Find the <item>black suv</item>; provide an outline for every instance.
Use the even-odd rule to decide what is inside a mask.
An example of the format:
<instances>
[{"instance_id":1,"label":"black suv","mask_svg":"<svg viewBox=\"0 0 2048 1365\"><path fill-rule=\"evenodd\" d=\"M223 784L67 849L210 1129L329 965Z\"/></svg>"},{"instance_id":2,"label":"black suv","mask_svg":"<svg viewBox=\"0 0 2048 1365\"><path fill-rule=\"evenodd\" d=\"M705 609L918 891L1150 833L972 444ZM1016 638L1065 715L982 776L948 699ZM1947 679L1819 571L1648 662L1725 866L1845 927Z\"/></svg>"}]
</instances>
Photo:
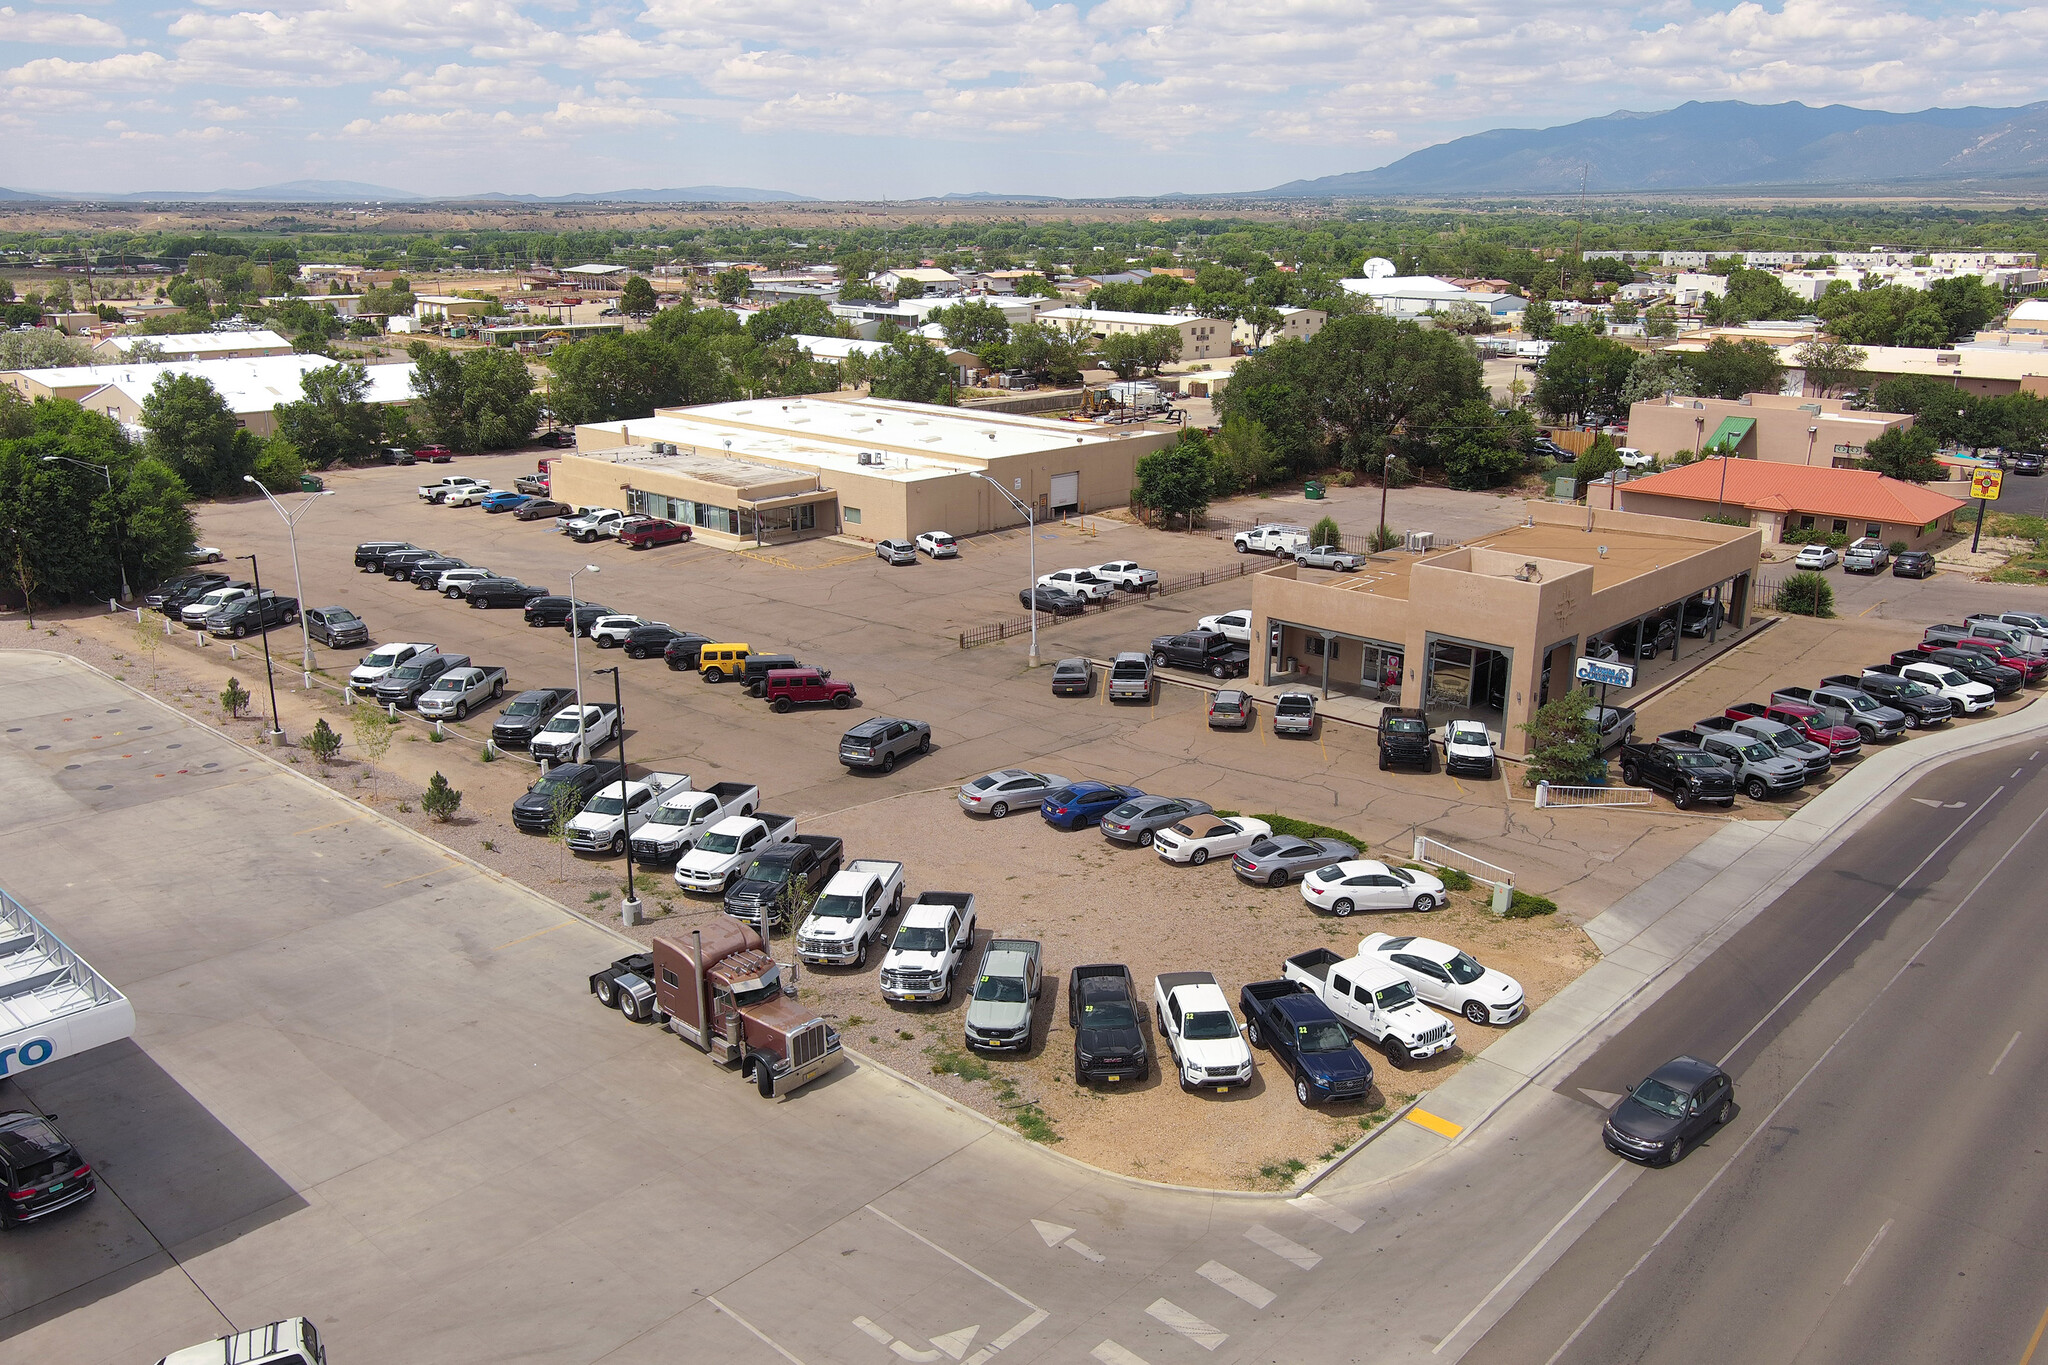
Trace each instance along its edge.
<instances>
[{"instance_id":1,"label":"black suv","mask_svg":"<svg viewBox=\"0 0 2048 1365\"><path fill-rule=\"evenodd\" d=\"M1249 672L1249 650L1247 646L1236 644L1218 632L1200 630L1180 635L1157 637L1150 643L1154 668L1173 667L1206 672L1218 680L1244 676Z\"/></svg>"},{"instance_id":2,"label":"black suv","mask_svg":"<svg viewBox=\"0 0 2048 1365\"><path fill-rule=\"evenodd\" d=\"M354 550L354 564L358 570L368 572L381 571L383 559L389 554L420 548L410 542L398 541L373 541L360 544Z\"/></svg>"},{"instance_id":3,"label":"black suv","mask_svg":"<svg viewBox=\"0 0 2048 1365\"><path fill-rule=\"evenodd\" d=\"M471 567L465 560L450 556L440 556L413 562L409 565L404 576L417 590L437 590L440 575L447 570Z\"/></svg>"},{"instance_id":4,"label":"black suv","mask_svg":"<svg viewBox=\"0 0 2048 1365\"><path fill-rule=\"evenodd\" d=\"M16 1226L35 1221L89 1198L96 1190L96 1180L91 1169L55 1126L55 1116L17 1110L0 1112L0 1226Z\"/></svg>"},{"instance_id":5,"label":"black suv","mask_svg":"<svg viewBox=\"0 0 2048 1365\"><path fill-rule=\"evenodd\" d=\"M751 654L744 662L741 675L738 679L750 696L759 697L763 694L767 675L771 671L804 668L808 666L791 655L781 654ZM829 670L819 668L818 672L825 677L830 677Z\"/></svg>"},{"instance_id":6,"label":"black suv","mask_svg":"<svg viewBox=\"0 0 2048 1365\"><path fill-rule=\"evenodd\" d=\"M621 781L626 775L624 766L614 759L583 763L559 765L551 769L513 802L512 815L516 828L529 833L548 833L560 811L573 815L601 788L608 784Z\"/></svg>"},{"instance_id":7,"label":"black suv","mask_svg":"<svg viewBox=\"0 0 2048 1365\"><path fill-rule=\"evenodd\" d=\"M1382 712L1378 733L1378 758L1380 771L1396 765L1414 767L1425 773L1432 772L1435 766L1435 750L1431 742L1429 724L1423 711L1391 708Z\"/></svg>"},{"instance_id":8,"label":"black suv","mask_svg":"<svg viewBox=\"0 0 2048 1365\"><path fill-rule=\"evenodd\" d=\"M1923 550L1909 550L1895 556L1892 567L1892 576L1924 579L1934 574L1936 562L1933 554Z\"/></svg>"},{"instance_id":9,"label":"black suv","mask_svg":"<svg viewBox=\"0 0 2048 1365\"><path fill-rule=\"evenodd\" d=\"M377 569L392 581L399 581L409 577L412 566L423 561L442 557L439 551L415 548L392 551L385 554L378 560Z\"/></svg>"},{"instance_id":10,"label":"black suv","mask_svg":"<svg viewBox=\"0 0 2048 1365\"><path fill-rule=\"evenodd\" d=\"M893 771L898 757L911 753L927 753L931 747L929 723L895 718L878 717L860 722L843 734L839 747L839 761L848 768L879 768L885 773Z\"/></svg>"},{"instance_id":11,"label":"black suv","mask_svg":"<svg viewBox=\"0 0 2048 1365\"><path fill-rule=\"evenodd\" d=\"M507 704L493 725L491 735L493 743L500 748L526 749L533 738L554 714L575 702L575 691L570 688L541 688L527 690L517 695Z\"/></svg>"},{"instance_id":12,"label":"black suv","mask_svg":"<svg viewBox=\"0 0 2048 1365\"><path fill-rule=\"evenodd\" d=\"M544 587L528 585L511 578L480 579L466 586L463 596L472 609L487 609L499 606L524 607L533 600L547 596L549 591Z\"/></svg>"},{"instance_id":13,"label":"black suv","mask_svg":"<svg viewBox=\"0 0 2048 1365\"><path fill-rule=\"evenodd\" d=\"M663 649L663 657L669 669L677 671L695 671L698 667L701 648L706 644L713 642L709 637L691 632L682 632L668 642Z\"/></svg>"},{"instance_id":14,"label":"black suv","mask_svg":"<svg viewBox=\"0 0 2048 1365\"><path fill-rule=\"evenodd\" d=\"M568 618L572 603L567 596L544 595L527 601L523 613L525 622L530 626L563 626ZM584 615L584 634L597 615L614 614L609 607L592 607L592 604L576 603L577 610Z\"/></svg>"},{"instance_id":15,"label":"black suv","mask_svg":"<svg viewBox=\"0 0 2048 1365\"><path fill-rule=\"evenodd\" d=\"M1672 1165L1711 1130L1726 1122L1734 1112L1732 1080L1718 1065L1688 1056L1680 1056L1658 1068L1647 1078L1632 1086L1603 1126L1603 1145L1618 1155L1648 1164Z\"/></svg>"},{"instance_id":16,"label":"black suv","mask_svg":"<svg viewBox=\"0 0 2048 1365\"><path fill-rule=\"evenodd\" d=\"M635 628L629 632L620 645L629 658L643 659L663 654L671 642L683 637L686 633L664 623L652 623Z\"/></svg>"},{"instance_id":17,"label":"black suv","mask_svg":"<svg viewBox=\"0 0 2048 1365\"><path fill-rule=\"evenodd\" d=\"M1891 658L1891 663L1934 662L1953 669L1971 680L1992 687L1995 696L2001 699L2015 694L2024 686L2025 678L2019 670L1998 663L1986 654L1967 648L1937 648L1928 650L1896 652Z\"/></svg>"},{"instance_id":18,"label":"black suv","mask_svg":"<svg viewBox=\"0 0 2048 1365\"><path fill-rule=\"evenodd\" d=\"M261 598L243 598L226 604L207 618L204 624L210 634L242 639L252 630L263 631L275 625L296 623L299 617L299 604L295 598L280 597L267 590Z\"/></svg>"},{"instance_id":19,"label":"black suv","mask_svg":"<svg viewBox=\"0 0 2048 1365\"><path fill-rule=\"evenodd\" d=\"M578 602L571 613L565 612L560 623L566 631L588 638L595 623L606 616L624 614L613 608L599 604Z\"/></svg>"}]
</instances>

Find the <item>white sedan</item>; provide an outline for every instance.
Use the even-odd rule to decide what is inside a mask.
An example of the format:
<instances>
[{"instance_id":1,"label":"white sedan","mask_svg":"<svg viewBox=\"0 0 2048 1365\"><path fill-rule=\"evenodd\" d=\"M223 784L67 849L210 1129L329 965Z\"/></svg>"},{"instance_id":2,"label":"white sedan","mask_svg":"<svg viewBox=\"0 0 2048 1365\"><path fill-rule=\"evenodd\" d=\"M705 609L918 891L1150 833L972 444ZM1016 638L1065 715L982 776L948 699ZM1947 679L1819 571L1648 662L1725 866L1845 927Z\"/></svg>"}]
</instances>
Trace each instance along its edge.
<instances>
[{"instance_id":1,"label":"white sedan","mask_svg":"<svg viewBox=\"0 0 2048 1365\"><path fill-rule=\"evenodd\" d=\"M943 531L928 531L917 536L914 543L916 549L934 559L944 557L958 557L958 543L953 536Z\"/></svg>"},{"instance_id":2,"label":"white sedan","mask_svg":"<svg viewBox=\"0 0 2048 1365\"><path fill-rule=\"evenodd\" d=\"M1098 577L1128 591L1139 592L1158 583L1159 577L1156 570L1145 568L1133 561L1112 561L1094 566L1089 570Z\"/></svg>"},{"instance_id":3,"label":"white sedan","mask_svg":"<svg viewBox=\"0 0 2048 1365\"><path fill-rule=\"evenodd\" d=\"M1219 817L1203 814L1154 832L1153 847L1162 861L1200 866L1213 857L1228 857L1271 835L1269 823L1250 817Z\"/></svg>"},{"instance_id":4,"label":"white sedan","mask_svg":"<svg viewBox=\"0 0 2048 1365\"><path fill-rule=\"evenodd\" d=\"M661 624L631 615L620 614L600 617L592 625L588 635L601 649L621 646L629 634L641 626Z\"/></svg>"},{"instance_id":5,"label":"white sedan","mask_svg":"<svg viewBox=\"0 0 2048 1365\"><path fill-rule=\"evenodd\" d=\"M1249 645L1251 641L1252 610L1246 607L1226 614L1203 617L1198 621L1197 629L1213 631L1223 635L1232 642Z\"/></svg>"},{"instance_id":6,"label":"white sedan","mask_svg":"<svg viewBox=\"0 0 2048 1365\"><path fill-rule=\"evenodd\" d=\"M195 544L187 552L188 563L218 563L224 560L223 552L217 547Z\"/></svg>"},{"instance_id":7,"label":"white sedan","mask_svg":"<svg viewBox=\"0 0 2048 1365\"><path fill-rule=\"evenodd\" d=\"M1841 562L1839 553L1831 547L1823 544L1809 544L1799 552L1794 561L1795 568L1802 570L1823 570L1835 566Z\"/></svg>"},{"instance_id":8,"label":"white sedan","mask_svg":"<svg viewBox=\"0 0 2048 1365\"><path fill-rule=\"evenodd\" d=\"M1429 913L1446 902L1444 883L1431 874L1407 868L1394 868L1375 860L1351 860L1322 868L1303 877L1300 894L1313 909L1326 910L1342 919L1360 910L1412 910Z\"/></svg>"},{"instance_id":9,"label":"white sedan","mask_svg":"<svg viewBox=\"0 0 2048 1365\"><path fill-rule=\"evenodd\" d=\"M1114 590L1113 585L1085 568L1075 568L1055 572L1040 576L1036 583L1042 587L1049 587L1072 594L1078 594L1091 603L1106 600Z\"/></svg>"},{"instance_id":10,"label":"white sedan","mask_svg":"<svg viewBox=\"0 0 2048 1365\"><path fill-rule=\"evenodd\" d=\"M1515 978L1496 970L1485 968L1467 953L1441 942L1424 938L1373 933L1361 939L1357 956L1383 961L1412 984L1418 997L1426 1002L1459 1013L1474 1024L1511 1024L1525 1014L1525 991Z\"/></svg>"}]
</instances>

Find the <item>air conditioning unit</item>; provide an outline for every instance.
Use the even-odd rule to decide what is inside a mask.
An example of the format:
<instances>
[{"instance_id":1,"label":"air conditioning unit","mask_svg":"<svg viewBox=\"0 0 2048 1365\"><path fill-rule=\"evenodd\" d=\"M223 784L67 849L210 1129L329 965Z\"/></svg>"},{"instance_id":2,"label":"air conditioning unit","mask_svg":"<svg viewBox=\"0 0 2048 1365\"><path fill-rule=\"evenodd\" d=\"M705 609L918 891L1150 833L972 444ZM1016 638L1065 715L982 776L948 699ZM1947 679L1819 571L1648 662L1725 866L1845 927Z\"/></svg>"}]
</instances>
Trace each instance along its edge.
<instances>
[{"instance_id":1,"label":"air conditioning unit","mask_svg":"<svg viewBox=\"0 0 2048 1365\"><path fill-rule=\"evenodd\" d=\"M1433 545L1433 532L1409 530L1405 535L1405 548L1408 552L1417 553L1429 550Z\"/></svg>"}]
</instances>

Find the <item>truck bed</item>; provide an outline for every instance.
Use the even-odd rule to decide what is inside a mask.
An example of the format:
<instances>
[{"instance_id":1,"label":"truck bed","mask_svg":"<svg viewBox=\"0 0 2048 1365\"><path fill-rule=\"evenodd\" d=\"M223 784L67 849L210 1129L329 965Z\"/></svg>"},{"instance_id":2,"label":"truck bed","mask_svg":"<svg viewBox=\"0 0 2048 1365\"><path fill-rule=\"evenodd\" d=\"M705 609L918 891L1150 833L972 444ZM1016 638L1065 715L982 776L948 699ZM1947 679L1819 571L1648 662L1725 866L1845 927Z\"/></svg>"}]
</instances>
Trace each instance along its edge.
<instances>
[{"instance_id":1,"label":"truck bed","mask_svg":"<svg viewBox=\"0 0 2048 1365\"><path fill-rule=\"evenodd\" d=\"M1242 995L1249 999L1264 1002L1295 994L1309 994L1308 988L1300 981L1278 979L1247 983L1242 988Z\"/></svg>"},{"instance_id":2,"label":"truck bed","mask_svg":"<svg viewBox=\"0 0 2048 1365\"><path fill-rule=\"evenodd\" d=\"M1286 966L1320 982L1326 979L1330 967L1347 960L1328 948L1318 948L1286 958Z\"/></svg>"},{"instance_id":3,"label":"truck bed","mask_svg":"<svg viewBox=\"0 0 2048 1365\"><path fill-rule=\"evenodd\" d=\"M972 906L974 898L973 893L965 893L927 890L919 895L915 904L926 905L937 905L964 910Z\"/></svg>"},{"instance_id":4,"label":"truck bed","mask_svg":"<svg viewBox=\"0 0 2048 1365\"><path fill-rule=\"evenodd\" d=\"M755 784L738 782L719 782L711 785L708 789L704 789L705 793L718 800L721 805L730 804L733 799L755 789Z\"/></svg>"},{"instance_id":5,"label":"truck bed","mask_svg":"<svg viewBox=\"0 0 2048 1365\"><path fill-rule=\"evenodd\" d=\"M855 859L847 861L840 871L842 875L849 873L873 875L886 883L901 875L903 868L903 863L868 859Z\"/></svg>"},{"instance_id":6,"label":"truck bed","mask_svg":"<svg viewBox=\"0 0 2048 1365\"><path fill-rule=\"evenodd\" d=\"M1042 946L1039 940L1029 940L991 938L987 944L984 953L992 953L1002 951L1012 951L1035 955L1039 954Z\"/></svg>"},{"instance_id":7,"label":"truck bed","mask_svg":"<svg viewBox=\"0 0 2048 1365\"><path fill-rule=\"evenodd\" d=\"M1219 985L1213 973L1205 972L1182 972L1178 973L1162 973L1157 978L1157 986L1162 994L1167 995L1183 987L1204 985L1213 986Z\"/></svg>"}]
</instances>

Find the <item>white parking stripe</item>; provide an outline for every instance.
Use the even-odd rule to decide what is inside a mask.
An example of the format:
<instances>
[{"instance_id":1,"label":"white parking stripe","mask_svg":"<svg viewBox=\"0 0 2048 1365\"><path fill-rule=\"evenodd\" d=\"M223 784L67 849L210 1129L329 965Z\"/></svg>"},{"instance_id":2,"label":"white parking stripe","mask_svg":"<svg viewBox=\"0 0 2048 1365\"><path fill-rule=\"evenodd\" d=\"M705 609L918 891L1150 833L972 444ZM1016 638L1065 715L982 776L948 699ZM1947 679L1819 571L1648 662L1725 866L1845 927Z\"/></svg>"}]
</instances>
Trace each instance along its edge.
<instances>
[{"instance_id":1,"label":"white parking stripe","mask_svg":"<svg viewBox=\"0 0 2048 1365\"><path fill-rule=\"evenodd\" d=\"M1162 1297L1147 1307L1147 1314L1207 1350L1213 1351L1227 1339L1228 1335Z\"/></svg>"},{"instance_id":2,"label":"white parking stripe","mask_svg":"<svg viewBox=\"0 0 2048 1365\"><path fill-rule=\"evenodd\" d=\"M1149 1365L1144 1359L1111 1340L1105 1340L1091 1351L1091 1357L1102 1365Z\"/></svg>"},{"instance_id":3,"label":"white parking stripe","mask_svg":"<svg viewBox=\"0 0 2048 1365\"><path fill-rule=\"evenodd\" d=\"M1364 1226L1363 1222L1312 1193L1302 1195L1287 1201L1289 1205L1317 1217L1348 1234L1353 1234Z\"/></svg>"},{"instance_id":4,"label":"white parking stripe","mask_svg":"<svg viewBox=\"0 0 2048 1365\"><path fill-rule=\"evenodd\" d=\"M1267 1307L1276 1297L1273 1293L1232 1269L1213 1260L1198 1268L1196 1273L1221 1288L1260 1309Z\"/></svg>"},{"instance_id":5,"label":"white parking stripe","mask_svg":"<svg viewBox=\"0 0 2048 1365\"><path fill-rule=\"evenodd\" d=\"M1304 1270L1313 1269L1322 1259L1319 1254L1281 1235L1262 1225L1254 1225L1245 1231L1245 1237L1259 1246Z\"/></svg>"}]
</instances>

